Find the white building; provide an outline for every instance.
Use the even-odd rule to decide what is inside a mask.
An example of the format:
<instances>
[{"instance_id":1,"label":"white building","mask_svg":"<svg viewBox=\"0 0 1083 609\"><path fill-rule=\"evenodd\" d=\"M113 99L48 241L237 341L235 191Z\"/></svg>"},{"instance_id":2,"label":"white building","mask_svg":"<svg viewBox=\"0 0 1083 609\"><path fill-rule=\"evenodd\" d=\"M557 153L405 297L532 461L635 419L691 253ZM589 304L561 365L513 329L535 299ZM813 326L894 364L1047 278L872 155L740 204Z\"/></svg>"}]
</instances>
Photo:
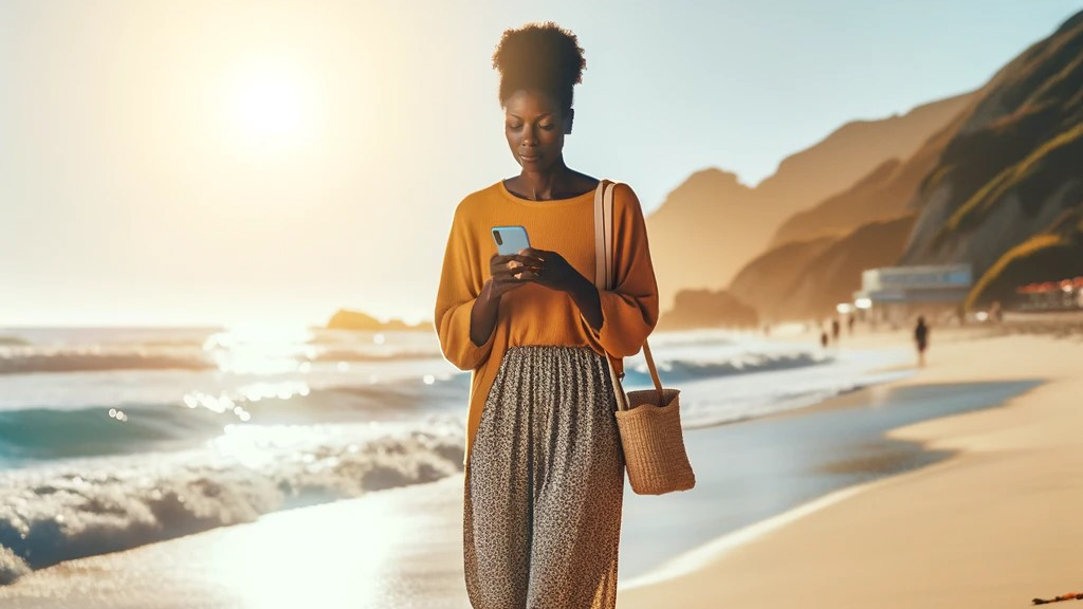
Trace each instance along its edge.
<instances>
[{"instance_id":1,"label":"white building","mask_svg":"<svg viewBox=\"0 0 1083 609\"><path fill-rule=\"evenodd\" d=\"M967 297L973 282L971 264L952 264L948 265L933 265L886 267L862 271L862 288L854 294L854 301L858 308L868 310L873 319L900 322L915 314L941 312L954 312Z\"/></svg>"}]
</instances>

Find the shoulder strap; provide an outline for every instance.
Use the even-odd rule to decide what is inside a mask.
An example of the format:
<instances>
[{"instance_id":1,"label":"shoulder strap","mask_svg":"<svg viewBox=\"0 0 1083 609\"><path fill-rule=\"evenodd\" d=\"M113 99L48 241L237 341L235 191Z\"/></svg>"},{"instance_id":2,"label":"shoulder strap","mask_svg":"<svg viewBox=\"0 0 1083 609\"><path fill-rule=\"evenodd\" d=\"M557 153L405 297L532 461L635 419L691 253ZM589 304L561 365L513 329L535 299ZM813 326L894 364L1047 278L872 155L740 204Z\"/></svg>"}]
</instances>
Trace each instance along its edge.
<instances>
[{"instance_id":1,"label":"shoulder strap","mask_svg":"<svg viewBox=\"0 0 1083 609\"><path fill-rule=\"evenodd\" d=\"M613 195L617 182L605 180L600 180L595 196L596 276L595 283L605 289L613 289L615 280L613 241L614 206ZM647 340L643 345L644 356L659 398L659 406L663 403L663 389ZM621 378L626 374L622 372Z\"/></svg>"},{"instance_id":2,"label":"shoulder strap","mask_svg":"<svg viewBox=\"0 0 1083 609\"><path fill-rule=\"evenodd\" d=\"M595 192L594 199L595 254L595 284L604 289L611 287L608 282L608 248L606 242L605 206L603 200L607 180L600 180Z\"/></svg>"},{"instance_id":3,"label":"shoulder strap","mask_svg":"<svg viewBox=\"0 0 1083 609\"><path fill-rule=\"evenodd\" d=\"M613 289L615 280L614 274L612 237L613 233L613 191L617 183L604 179L600 181L595 193L594 215L596 256L595 284L604 289Z\"/></svg>"},{"instance_id":4,"label":"shoulder strap","mask_svg":"<svg viewBox=\"0 0 1083 609\"><path fill-rule=\"evenodd\" d=\"M614 203L613 199L616 182L609 182L605 189L604 195L603 216L605 230L604 249L605 253L606 285L609 290L615 288L615 270L613 246Z\"/></svg>"}]
</instances>

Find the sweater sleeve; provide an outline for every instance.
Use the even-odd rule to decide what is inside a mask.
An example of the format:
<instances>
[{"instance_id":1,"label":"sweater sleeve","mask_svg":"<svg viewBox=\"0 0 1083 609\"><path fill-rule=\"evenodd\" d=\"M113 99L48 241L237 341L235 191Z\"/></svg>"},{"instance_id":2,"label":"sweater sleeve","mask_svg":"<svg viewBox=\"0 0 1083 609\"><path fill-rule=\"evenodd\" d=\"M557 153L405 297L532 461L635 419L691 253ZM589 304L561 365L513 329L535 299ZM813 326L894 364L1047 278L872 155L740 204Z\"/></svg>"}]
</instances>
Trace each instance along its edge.
<instances>
[{"instance_id":1,"label":"sweater sleeve","mask_svg":"<svg viewBox=\"0 0 1083 609\"><path fill-rule=\"evenodd\" d=\"M615 357L621 358L637 354L656 325L659 314L659 296L648 243L645 221L638 198L629 186L620 182L614 189L614 211L613 250L616 269L612 290L598 287L603 321L600 330L595 331L580 311L580 321L587 332L594 336L606 351Z\"/></svg>"},{"instance_id":2,"label":"sweater sleeve","mask_svg":"<svg viewBox=\"0 0 1083 609\"><path fill-rule=\"evenodd\" d=\"M490 355L497 329L493 330L484 344L478 346L470 339L471 312L485 281L481 275L478 249L470 233L468 223L463 217L461 205L456 210L446 247L435 307L434 323L443 355L451 363L461 370L473 370L480 366Z\"/></svg>"}]
</instances>

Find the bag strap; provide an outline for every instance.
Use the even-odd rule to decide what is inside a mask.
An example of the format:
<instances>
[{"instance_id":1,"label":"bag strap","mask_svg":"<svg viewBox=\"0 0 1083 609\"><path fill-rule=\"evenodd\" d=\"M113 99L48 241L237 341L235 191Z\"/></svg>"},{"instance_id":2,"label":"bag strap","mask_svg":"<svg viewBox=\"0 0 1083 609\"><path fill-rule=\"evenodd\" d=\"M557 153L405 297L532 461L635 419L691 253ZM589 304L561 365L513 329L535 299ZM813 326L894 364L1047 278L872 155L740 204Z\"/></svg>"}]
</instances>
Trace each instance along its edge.
<instances>
[{"instance_id":1,"label":"bag strap","mask_svg":"<svg viewBox=\"0 0 1083 609\"><path fill-rule=\"evenodd\" d=\"M611 289L615 280L615 272L613 262L613 219L614 215L613 192L617 183L606 180L600 180L594 197L595 217L596 266L595 275L595 284L604 289ZM662 385L648 344L645 339L643 346L644 354L652 380L658 393L658 406L664 405L664 395ZM606 352L606 358L617 399L618 411L627 409L626 397L610 357Z\"/></svg>"}]
</instances>

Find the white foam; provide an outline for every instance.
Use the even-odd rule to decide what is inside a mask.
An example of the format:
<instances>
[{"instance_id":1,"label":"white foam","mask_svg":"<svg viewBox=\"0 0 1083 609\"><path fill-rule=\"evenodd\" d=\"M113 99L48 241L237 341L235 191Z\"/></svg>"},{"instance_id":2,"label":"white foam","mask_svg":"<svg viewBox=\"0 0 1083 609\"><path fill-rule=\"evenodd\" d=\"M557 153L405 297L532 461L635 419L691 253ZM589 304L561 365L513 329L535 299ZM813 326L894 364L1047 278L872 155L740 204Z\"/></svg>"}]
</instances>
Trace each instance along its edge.
<instances>
[{"instance_id":1,"label":"white foam","mask_svg":"<svg viewBox=\"0 0 1083 609\"><path fill-rule=\"evenodd\" d=\"M24 561L10 550L0 545L0 585L7 585L31 570Z\"/></svg>"},{"instance_id":2,"label":"white foam","mask_svg":"<svg viewBox=\"0 0 1083 609\"><path fill-rule=\"evenodd\" d=\"M264 514L282 509L360 496L375 490L433 481L461 471L463 440L460 419L403 424L399 430L390 425L283 428L281 433L244 434L230 442L215 441L204 449L173 453L73 460L44 466L0 472L0 584L16 579L30 567L35 568L72 558L123 549L216 527L252 521Z\"/></svg>"}]
</instances>

